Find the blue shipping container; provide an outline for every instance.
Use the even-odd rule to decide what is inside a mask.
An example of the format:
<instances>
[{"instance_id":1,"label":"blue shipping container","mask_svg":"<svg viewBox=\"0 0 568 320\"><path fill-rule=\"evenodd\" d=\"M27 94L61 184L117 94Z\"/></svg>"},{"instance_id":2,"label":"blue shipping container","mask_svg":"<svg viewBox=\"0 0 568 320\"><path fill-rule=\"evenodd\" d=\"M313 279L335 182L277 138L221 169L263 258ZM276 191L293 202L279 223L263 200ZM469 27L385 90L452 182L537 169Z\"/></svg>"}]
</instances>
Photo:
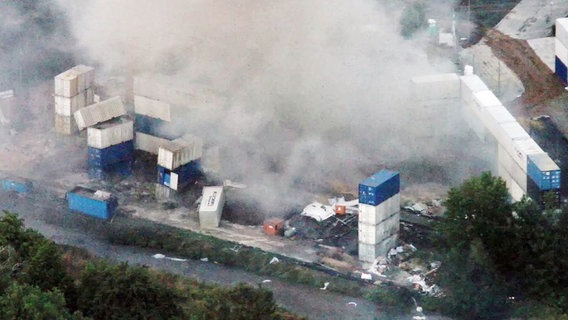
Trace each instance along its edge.
<instances>
[{"instance_id":1,"label":"blue shipping container","mask_svg":"<svg viewBox=\"0 0 568 320\"><path fill-rule=\"evenodd\" d=\"M555 55L555 74L560 78L565 86L568 82L568 69L566 65L557 57Z\"/></svg>"},{"instance_id":2,"label":"blue shipping container","mask_svg":"<svg viewBox=\"0 0 568 320\"><path fill-rule=\"evenodd\" d=\"M400 192L400 176L398 172L387 170L381 170L381 171L371 176L359 184L359 203L377 206L386 200Z\"/></svg>"},{"instance_id":3,"label":"blue shipping container","mask_svg":"<svg viewBox=\"0 0 568 320\"><path fill-rule=\"evenodd\" d=\"M67 193L68 208L73 211L77 211L101 219L109 219L113 217L118 205L118 201L115 196L107 192L95 190L83 187L76 187Z\"/></svg>"},{"instance_id":4,"label":"blue shipping container","mask_svg":"<svg viewBox=\"0 0 568 320\"><path fill-rule=\"evenodd\" d=\"M31 191L33 186L32 182L24 179L18 178L4 178L2 181L2 186L3 190L8 191L15 191L15 192L24 194L29 192Z\"/></svg>"},{"instance_id":5,"label":"blue shipping container","mask_svg":"<svg viewBox=\"0 0 568 320\"><path fill-rule=\"evenodd\" d=\"M545 153L539 153L541 154L529 155L527 158L527 176L537 185L540 190L544 190L559 189L561 184L561 171L557 164Z\"/></svg>"},{"instance_id":6,"label":"blue shipping container","mask_svg":"<svg viewBox=\"0 0 568 320\"><path fill-rule=\"evenodd\" d=\"M133 160L125 160L127 161L122 161L111 165L105 168L95 167L89 167L88 174L90 179L94 179L101 180L108 179L114 176L122 177L126 177L132 175L133 171L132 172Z\"/></svg>"},{"instance_id":7,"label":"blue shipping container","mask_svg":"<svg viewBox=\"0 0 568 320\"><path fill-rule=\"evenodd\" d=\"M169 187L174 190L180 190L186 187L190 184L196 181L202 174L201 165L199 160L194 160L173 170L170 170L160 166L157 166L158 173L157 178L159 184Z\"/></svg>"},{"instance_id":8,"label":"blue shipping container","mask_svg":"<svg viewBox=\"0 0 568 320\"><path fill-rule=\"evenodd\" d=\"M88 163L89 167L106 169L117 163L133 159L134 155L134 144L132 140L125 142L102 149L95 148L91 147L88 148Z\"/></svg>"},{"instance_id":9,"label":"blue shipping container","mask_svg":"<svg viewBox=\"0 0 568 320\"><path fill-rule=\"evenodd\" d=\"M158 137L166 139L171 140L181 137L183 134L182 130L173 128L182 128L185 126L174 125L166 121L148 116L139 114L135 114L135 120L134 127L135 131Z\"/></svg>"}]
</instances>

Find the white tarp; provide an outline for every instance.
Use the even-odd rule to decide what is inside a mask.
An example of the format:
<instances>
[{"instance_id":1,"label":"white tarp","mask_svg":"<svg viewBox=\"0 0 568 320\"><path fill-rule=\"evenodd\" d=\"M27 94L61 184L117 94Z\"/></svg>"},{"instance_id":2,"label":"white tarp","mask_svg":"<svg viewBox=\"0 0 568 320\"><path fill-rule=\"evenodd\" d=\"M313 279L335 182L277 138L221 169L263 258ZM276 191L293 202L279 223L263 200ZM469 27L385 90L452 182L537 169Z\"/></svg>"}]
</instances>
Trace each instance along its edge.
<instances>
[{"instance_id":1,"label":"white tarp","mask_svg":"<svg viewBox=\"0 0 568 320\"><path fill-rule=\"evenodd\" d=\"M301 215L310 217L314 219L319 222L326 220L335 215L334 209L330 206L324 205L318 202L313 202L304 208Z\"/></svg>"}]
</instances>

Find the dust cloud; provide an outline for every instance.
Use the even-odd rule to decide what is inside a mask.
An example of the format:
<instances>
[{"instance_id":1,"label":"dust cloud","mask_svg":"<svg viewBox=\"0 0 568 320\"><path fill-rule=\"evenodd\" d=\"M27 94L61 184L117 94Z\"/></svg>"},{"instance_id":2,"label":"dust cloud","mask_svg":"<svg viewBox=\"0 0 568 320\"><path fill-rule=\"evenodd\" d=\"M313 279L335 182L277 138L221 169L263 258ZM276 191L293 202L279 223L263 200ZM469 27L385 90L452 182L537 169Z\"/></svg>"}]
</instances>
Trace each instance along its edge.
<instances>
[{"instance_id":1,"label":"dust cloud","mask_svg":"<svg viewBox=\"0 0 568 320\"><path fill-rule=\"evenodd\" d=\"M263 210L274 214L311 200L312 194L330 188L331 182L337 182L354 191L358 182L370 173L384 167L397 169L397 164L416 156L433 154L443 139L431 138L426 147L418 151L412 147L416 139L409 133L416 125L437 126L435 119L425 124L418 124L412 119L420 119L419 110L412 102L409 84L412 76L456 71L454 64L429 61L425 50L426 38L419 35L411 40L401 39L399 28L400 8L386 7L380 1L362 0L293 0L281 1L171 0L167 1L133 0L112 1L98 0L56 0L66 15L78 47L85 60L94 62L99 74L137 74L168 76L180 89L206 88L215 102L189 108L181 123L191 133L203 137L207 144L219 147L222 166L220 177L248 184L247 196L257 201Z\"/></svg>"}]
</instances>

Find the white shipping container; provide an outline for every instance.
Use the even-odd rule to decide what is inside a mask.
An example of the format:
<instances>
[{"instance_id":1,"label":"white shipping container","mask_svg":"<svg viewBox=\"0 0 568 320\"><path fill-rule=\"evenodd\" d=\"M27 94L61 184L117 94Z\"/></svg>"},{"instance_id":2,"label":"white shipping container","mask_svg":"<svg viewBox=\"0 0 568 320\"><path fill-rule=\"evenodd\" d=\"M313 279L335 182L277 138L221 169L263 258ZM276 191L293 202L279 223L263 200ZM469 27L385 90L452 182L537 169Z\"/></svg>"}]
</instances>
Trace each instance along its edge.
<instances>
[{"instance_id":1,"label":"white shipping container","mask_svg":"<svg viewBox=\"0 0 568 320\"><path fill-rule=\"evenodd\" d=\"M527 172L528 158L529 155L541 154L545 154L544 150L532 139L518 140L513 141L513 147L512 152L506 149L507 152L509 152L514 161L526 172Z\"/></svg>"},{"instance_id":2,"label":"white shipping container","mask_svg":"<svg viewBox=\"0 0 568 320\"><path fill-rule=\"evenodd\" d=\"M564 64L568 66L568 48L557 39L555 39L555 57L559 58Z\"/></svg>"},{"instance_id":3,"label":"white shipping container","mask_svg":"<svg viewBox=\"0 0 568 320\"><path fill-rule=\"evenodd\" d=\"M468 126L478 137L481 141L485 141L486 130L481 120L469 107L466 107L462 109L462 115L465 121Z\"/></svg>"},{"instance_id":4,"label":"white shipping container","mask_svg":"<svg viewBox=\"0 0 568 320\"><path fill-rule=\"evenodd\" d=\"M421 76L411 78L412 94L415 99L419 101L426 100L436 100L459 99L460 95L460 83L459 76L455 73L448 73L444 74L440 74Z\"/></svg>"},{"instance_id":5,"label":"white shipping container","mask_svg":"<svg viewBox=\"0 0 568 320\"><path fill-rule=\"evenodd\" d=\"M481 91L474 93L474 100L478 108L478 110L482 111L486 108L489 108L503 105L502 103L491 90L484 90L486 91Z\"/></svg>"},{"instance_id":6,"label":"white shipping container","mask_svg":"<svg viewBox=\"0 0 568 320\"><path fill-rule=\"evenodd\" d=\"M158 165L170 170L173 170L180 166L202 157L203 141L202 139L194 136L186 135L182 137L165 144L161 145L158 151Z\"/></svg>"},{"instance_id":7,"label":"white shipping container","mask_svg":"<svg viewBox=\"0 0 568 320\"><path fill-rule=\"evenodd\" d=\"M78 127L80 131L81 130L94 125L126 114L126 110L122 102L120 97L115 97L108 99L81 109L74 113L74 117Z\"/></svg>"},{"instance_id":8,"label":"white shipping container","mask_svg":"<svg viewBox=\"0 0 568 320\"><path fill-rule=\"evenodd\" d=\"M464 106L470 106L470 107L475 105L474 97L474 93L489 90L486 84L476 75L469 75L467 76L460 76L461 84L461 99Z\"/></svg>"},{"instance_id":9,"label":"white shipping container","mask_svg":"<svg viewBox=\"0 0 568 320\"><path fill-rule=\"evenodd\" d=\"M382 256L380 257L385 257L390 249L396 247L397 243L398 235L394 235L390 237L377 244L370 244L359 242L358 245L358 256L360 261L368 262L371 263L375 261L377 257Z\"/></svg>"},{"instance_id":10,"label":"white shipping container","mask_svg":"<svg viewBox=\"0 0 568 320\"><path fill-rule=\"evenodd\" d=\"M509 178L507 182L507 186L509 187L511 181L515 181L518 186L526 193L527 189L527 172L514 160L512 156L508 153L501 146L498 150L498 160L499 166L501 171L507 172Z\"/></svg>"},{"instance_id":11,"label":"white shipping container","mask_svg":"<svg viewBox=\"0 0 568 320\"><path fill-rule=\"evenodd\" d=\"M515 182L515 180L511 180L509 184L507 186L512 199L515 201L520 201L525 194L527 194L526 190L523 190L520 185Z\"/></svg>"},{"instance_id":12,"label":"white shipping container","mask_svg":"<svg viewBox=\"0 0 568 320\"><path fill-rule=\"evenodd\" d=\"M159 147L163 144L170 142L170 140L139 132L135 132L135 149L144 151L153 154L157 155L158 153Z\"/></svg>"},{"instance_id":13,"label":"white shipping container","mask_svg":"<svg viewBox=\"0 0 568 320\"><path fill-rule=\"evenodd\" d=\"M78 65L54 77L54 91L55 95L66 97L72 97L93 86L94 82L94 68L82 65Z\"/></svg>"},{"instance_id":14,"label":"white shipping container","mask_svg":"<svg viewBox=\"0 0 568 320\"><path fill-rule=\"evenodd\" d=\"M400 194L398 193L383 202L379 206L374 206L366 204L359 203L359 213L358 218L360 223L371 225L377 224L396 213L400 213Z\"/></svg>"},{"instance_id":15,"label":"white shipping container","mask_svg":"<svg viewBox=\"0 0 568 320\"><path fill-rule=\"evenodd\" d=\"M481 115L481 120L484 125L489 132L496 138L504 135L504 131L501 127L502 124L507 123L513 123L517 122L516 120L504 106L497 106L490 108L486 109Z\"/></svg>"},{"instance_id":16,"label":"white shipping container","mask_svg":"<svg viewBox=\"0 0 568 320\"><path fill-rule=\"evenodd\" d=\"M398 212L385 219L378 224L369 225L359 222L358 227L358 236L359 242L371 244L381 243L380 242L398 232L400 228L400 213Z\"/></svg>"},{"instance_id":17,"label":"white shipping container","mask_svg":"<svg viewBox=\"0 0 568 320\"><path fill-rule=\"evenodd\" d=\"M78 129L72 117L64 116L55 113L54 128L55 132L59 134L68 135L72 135L78 132Z\"/></svg>"},{"instance_id":18,"label":"white shipping container","mask_svg":"<svg viewBox=\"0 0 568 320\"><path fill-rule=\"evenodd\" d=\"M223 187L219 186L214 186L212 187L204 187L201 201L199 209L199 215L200 227L203 228L218 227L221 219L222 213L223 208L225 200L224 198Z\"/></svg>"},{"instance_id":19,"label":"white shipping container","mask_svg":"<svg viewBox=\"0 0 568 320\"><path fill-rule=\"evenodd\" d=\"M100 149L106 148L117 144L132 140L134 139L134 129L132 120L128 119L117 118L117 119L102 123L88 128L87 131L87 140L88 146Z\"/></svg>"},{"instance_id":20,"label":"white shipping container","mask_svg":"<svg viewBox=\"0 0 568 320\"><path fill-rule=\"evenodd\" d=\"M524 130L521 125L516 122L507 122L499 124L498 129L494 136L498 143L502 146L511 154L514 152L514 141L519 140L526 140L531 139L529 134Z\"/></svg>"},{"instance_id":21,"label":"white shipping container","mask_svg":"<svg viewBox=\"0 0 568 320\"><path fill-rule=\"evenodd\" d=\"M555 36L558 41L566 47L568 48L568 18L558 18L560 19L556 19L555 28Z\"/></svg>"},{"instance_id":22,"label":"white shipping container","mask_svg":"<svg viewBox=\"0 0 568 320\"><path fill-rule=\"evenodd\" d=\"M135 113L159 119L170 122L172 119L172 108L171 104L162 101L149 98L143 96L135 95L134 98L134 105Z\"/></svg>"},{"instance_id":23,"label":"white shipping container","mask_svg":"<svg viewBox=\"0 0 568 320\"><path fill-rule=\"evenodd\" d=\"M74 112L78 110L94 103L94 93L92 88L90 88L72 97L54 96L55 104L55 113L61 115L69 117L73 116Z\"/></svg>"}]
</instances>

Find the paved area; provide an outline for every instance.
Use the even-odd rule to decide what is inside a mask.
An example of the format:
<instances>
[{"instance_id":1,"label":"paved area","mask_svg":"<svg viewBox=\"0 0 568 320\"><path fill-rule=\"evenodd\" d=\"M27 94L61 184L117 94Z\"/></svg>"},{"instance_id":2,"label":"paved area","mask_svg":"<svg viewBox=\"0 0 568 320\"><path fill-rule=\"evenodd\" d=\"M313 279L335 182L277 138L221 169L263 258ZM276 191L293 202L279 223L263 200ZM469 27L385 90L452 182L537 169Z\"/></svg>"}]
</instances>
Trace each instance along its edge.
<instances>
[{"instance_id":1,"label":"paved area","mask_svg":"<svg viewBox=\"0 0 568 320\"><path fill-rule=\"evenodd\" d=\"M554 37L547 37L545 38L541 38L526 40L530 47L534 50L537 55L548 67L554 73L555 55L555 41Z\"/></svg>"},{"instance_id":2,"label":"paved area","mask_svg":"<svg viewBox=\"0 0 568 320\"><path fill-rule=\"evenodd\" d=\"M551 36L551 28L557 18L562 18L568 16L568 0L523 0L499 22L495 28L499 31L514 38L527 40L547 37Z\"/></svg>"}]
</instances>

